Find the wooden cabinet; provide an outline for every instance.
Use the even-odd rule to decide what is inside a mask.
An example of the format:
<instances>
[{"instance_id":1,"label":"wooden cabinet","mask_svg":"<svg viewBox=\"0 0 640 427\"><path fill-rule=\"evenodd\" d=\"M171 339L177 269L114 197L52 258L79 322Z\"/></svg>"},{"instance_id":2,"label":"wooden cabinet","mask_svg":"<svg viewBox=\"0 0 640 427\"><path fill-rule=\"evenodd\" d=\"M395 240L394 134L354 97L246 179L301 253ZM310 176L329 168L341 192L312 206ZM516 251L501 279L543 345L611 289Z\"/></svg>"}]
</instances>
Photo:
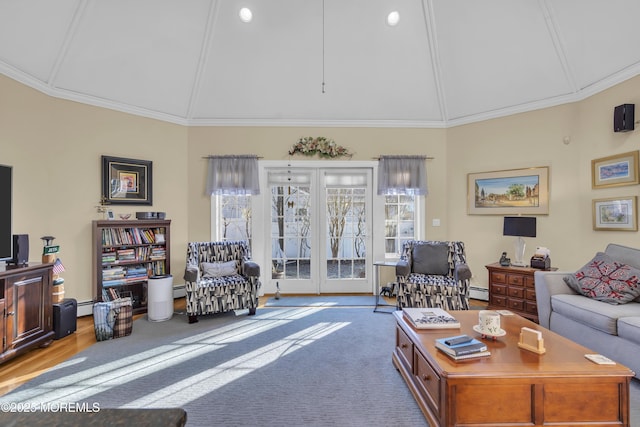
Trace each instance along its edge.
<instances>
[{"instance_id":1,"label":"wooden cabinet","mask_svg":"<svg viewBox=\"0 0 640 427\"><path fill-rule=\"evenodd\" d=\"M2 351L0 355L0 363L5 361L35 347L50 345L54 335L52 321L52 264L34 264L29 266L7 267L0 271L0 309L2 313L0 321L0 330L2 334Z\"/></svg>"},{"instance_id":2,"label":"wooden cabinet","mask_svg":"<svg viewBox=\"0 0 640 427\"><path fill-rule=\"evenodd\" d=\"M147 283L149 276L170 274L170 220L98 220L93 222L93 279L94 301L112 300L110 291L115 289L120 296L131 296L134 313L146 312L147 306Z\"/></svg>"},{"instance_id":3,"label":"wooden cabinet","mask_svg":"<svg viewBox=\"0 0 640 427\"><path fill-rule=\"evenodd\" d=\"M486 266L489 276L489 309L506 309L538 323L538 315L534 282L534 274L538 269L526 267L502 266L498 263L494 263ZM550 270L558 270L554 268Z\"/></svg>"}]
</instances>

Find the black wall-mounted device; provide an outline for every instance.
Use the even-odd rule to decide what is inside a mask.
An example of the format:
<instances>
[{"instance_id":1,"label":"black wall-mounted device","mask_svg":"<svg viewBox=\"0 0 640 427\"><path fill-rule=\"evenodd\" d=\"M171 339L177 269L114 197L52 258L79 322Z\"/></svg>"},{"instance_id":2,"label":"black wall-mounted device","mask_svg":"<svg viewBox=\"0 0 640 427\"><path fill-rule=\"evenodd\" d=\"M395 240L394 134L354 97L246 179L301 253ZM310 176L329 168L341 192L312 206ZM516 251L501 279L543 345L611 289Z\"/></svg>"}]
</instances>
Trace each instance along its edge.
<instances>
[{"instance_id":1,"label":"black wall-mounted device","mask_svg":"<svg viewBox=\"0 0 640 427\"><path fill-rule=\"evenodd\" d=\"M614 132L625 132L634 130L634 104L622 104L614 108Z\"/></svg>"}]
</instances>

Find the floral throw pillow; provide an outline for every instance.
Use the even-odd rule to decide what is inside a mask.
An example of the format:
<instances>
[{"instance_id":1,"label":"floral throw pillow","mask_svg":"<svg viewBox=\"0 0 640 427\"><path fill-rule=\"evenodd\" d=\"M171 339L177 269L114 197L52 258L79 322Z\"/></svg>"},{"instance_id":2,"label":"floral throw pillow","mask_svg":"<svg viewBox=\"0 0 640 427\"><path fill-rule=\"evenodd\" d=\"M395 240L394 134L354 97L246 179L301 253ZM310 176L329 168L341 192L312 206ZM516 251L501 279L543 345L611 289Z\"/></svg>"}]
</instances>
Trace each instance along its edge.
<instances>
[{"instance_id":1,"label":"floral throw pillow","mask_svg":"<svg viewBox=\"0 0 640 427\"><path fill-rule=\"evenodd\" d=\"M595 257L579 270L575 273L564 277L565 283L575 291L585 296L596 300L613 304L623 304L631 301L640 296L640 270L633 267L614 260L604 253L598 252Z\"/></svg>"}]
</instances>

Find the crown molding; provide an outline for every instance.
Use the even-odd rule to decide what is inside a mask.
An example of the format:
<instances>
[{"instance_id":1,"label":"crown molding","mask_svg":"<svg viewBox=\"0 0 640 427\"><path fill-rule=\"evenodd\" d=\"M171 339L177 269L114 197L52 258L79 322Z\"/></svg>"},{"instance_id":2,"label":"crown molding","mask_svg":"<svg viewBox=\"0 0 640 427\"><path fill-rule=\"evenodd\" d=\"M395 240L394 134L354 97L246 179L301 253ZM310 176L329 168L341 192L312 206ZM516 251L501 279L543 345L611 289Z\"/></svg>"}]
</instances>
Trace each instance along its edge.
<instances>
[{"instance_id":1,"label":"crown molding","mask_svg":"<svg viewBox=\"0 0 640 427\"><path fill-rule=\"evenodd\" d=\"M530 102L467 116L441 120L328 120L294 119L244 118L226 118L222 119L208 118L188 118L122 103L51 86L37 78L0 61L0 73L16 81L52 97L63 99L134 115L184 126L236 127L240 126L251 127L357 127L380 128L425 128L442 129L494 119L580 101L612 87L629 79L640 75L640 63L635 64L579 90L578 92Z\"/></svg>"}]
</instances>

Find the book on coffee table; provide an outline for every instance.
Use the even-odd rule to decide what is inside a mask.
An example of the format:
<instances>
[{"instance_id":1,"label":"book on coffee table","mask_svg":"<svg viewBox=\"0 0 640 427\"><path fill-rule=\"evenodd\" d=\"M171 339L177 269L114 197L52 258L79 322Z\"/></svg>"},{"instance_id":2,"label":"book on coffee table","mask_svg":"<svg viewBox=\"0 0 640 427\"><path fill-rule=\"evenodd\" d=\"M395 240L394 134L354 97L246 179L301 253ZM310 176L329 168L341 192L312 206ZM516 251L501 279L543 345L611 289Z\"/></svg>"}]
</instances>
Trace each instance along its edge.
<instances>
[{"instance_id":1,"label":"book on coffee table","mask_svg":"<svg viewBox=\"0 0 640 427\"><path fill-rule=\"evenodd\" d=\"M406 307L402 309L404 317L417 329L435 329L456 328L460 328L460 322L444 310L439 308L412 308Z\"/></svg>"},{"instance_id":2,"label":"book on coffee table","mask_svg":"<svg viewBox=\"0 0 640 427\"><path fill-rule=\"evenodd\" d=\"M441 352L456 361L467 360L472 359L476 359L490 356L491 355L490 351L486 351L476 352L474 353L457 356L450 354L446 352Z\"/></svg>"},{"instance_id":3,"label":"book on coffee table","mask_svg":"<svg viewBox=\"0 0 640 427\"><path fill-rule=\"evenodd\" d=\"M485 352L487 352L487 346L482 342L474 338L465 335L461 336L449 337L435 339L435 347L451 356L461 356ZM448 344L452 341L456 341L462 337L466 337L470 339L468 341L457 344Z\"/></svg>"}]
</instances>

